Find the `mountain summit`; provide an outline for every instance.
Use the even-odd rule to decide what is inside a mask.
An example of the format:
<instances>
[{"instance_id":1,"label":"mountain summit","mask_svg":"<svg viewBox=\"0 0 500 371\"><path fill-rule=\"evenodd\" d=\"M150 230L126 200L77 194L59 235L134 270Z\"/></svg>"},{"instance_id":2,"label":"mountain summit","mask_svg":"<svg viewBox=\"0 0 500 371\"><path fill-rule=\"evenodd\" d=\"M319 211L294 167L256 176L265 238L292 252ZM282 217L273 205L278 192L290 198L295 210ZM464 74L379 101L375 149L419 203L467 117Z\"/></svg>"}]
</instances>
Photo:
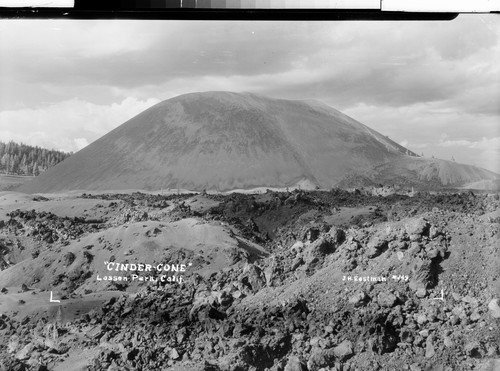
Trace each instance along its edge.
<instances>
[{"instance_id":1,"label":"mountain summit","mask_svg":"<svg viewBox=\"0 0 500 371\"><path fill-rule=\"evenodd\" d=\"M495 178L496 174L477 168L473 171L465 171L463 166L445 160L447 173L452 174L453 182L441 178L439 168L433 173L427 169L432 160L422 158L384 136L331 107L316 101L273 99L249 93L206 92L186 94L162 102L146 110L102 137L72 156L21 187L20 191L31 193L53 192L71 190L108 190L131 189L157 190L162 189L216 190L249 189L257 187L287 187L299 184L330 188L353 172L371 174L384 164L396 163L412 177L435 177L440 184L463 183ZM460 169L458 177L453 169ZM407 170L406 163L411 165Z\"/></svg>"}]
</instances>

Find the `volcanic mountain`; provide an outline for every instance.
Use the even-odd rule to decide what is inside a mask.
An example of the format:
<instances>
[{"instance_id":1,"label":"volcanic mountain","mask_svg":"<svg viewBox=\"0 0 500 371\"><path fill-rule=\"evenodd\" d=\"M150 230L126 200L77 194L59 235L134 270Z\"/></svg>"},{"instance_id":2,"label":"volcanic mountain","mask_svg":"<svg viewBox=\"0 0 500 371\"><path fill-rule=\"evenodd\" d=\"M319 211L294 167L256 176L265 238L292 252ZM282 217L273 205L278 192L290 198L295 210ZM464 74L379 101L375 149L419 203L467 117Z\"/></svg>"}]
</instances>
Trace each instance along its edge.
<instances>
[{"instance_id":1,"label":"volcanic mountain","mask_svg":"<svg viewBox=\"0 0 500 371\"><path fill-rule=\"evenodd\" d=\"M441 160L423 159L388 138L329 106L316 101L273 99L249 93L207 92L182 95L162 102L146 110L18 189L28 193L44 193L72 190L108 190L131 189L158 190L162 189L215 190L249 189L259 187L292 187L298 185L313 187L330 188L350 174L364 174L380 182L380 175L388 173L391 180L398 178L387 169L392 164L397 164L398 175L410 180L434 181L438 184L455 185L489 179L496 179L498 175L482 169Z\"/></svg>"}]
</instances>

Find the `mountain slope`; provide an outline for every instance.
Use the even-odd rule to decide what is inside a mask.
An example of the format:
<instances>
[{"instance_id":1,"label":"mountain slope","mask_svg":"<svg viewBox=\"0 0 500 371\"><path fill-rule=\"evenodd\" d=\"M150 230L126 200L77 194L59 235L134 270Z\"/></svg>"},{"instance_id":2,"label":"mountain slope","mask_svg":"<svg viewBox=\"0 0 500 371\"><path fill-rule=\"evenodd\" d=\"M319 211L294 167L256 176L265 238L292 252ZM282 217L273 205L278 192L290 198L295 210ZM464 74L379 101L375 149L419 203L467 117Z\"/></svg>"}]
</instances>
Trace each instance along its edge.
<instances>
[{"instance_id":1,"label":"mountain slope","mask_svg":"<svg viewBox=\"0 0 500 371\"><path fill-rule=\"evenodd\" d=\"M269 98L247 93L209 92L182 95L162 102L141 113L19 189L28 193L72 190L137 189L156 190L170 188L178 188L194 190L211 189L215 190L248 189L261 186L274 187L288 187L304 181L323 188L330 188L353 170L364 171L380 165L416 155L386 137L336 110L317 101L293 101Z\"/></svg>"},{"instance_id":2,"label":"mountain slope","mask_svg":"<svg viewBox=\"0 0 500 371\"><path fill-rule=\"evenodd\" d=\"M337 187L344 188L357 188L382 184L387 185L391 184L403 186L412 186L422 190L430 190L445 187L458 187L472 189L485 189L494 190L498 188L496 184L500 179L499 175L493 172L471 165L461 164L446 160L432 158L412 157L406 156L394 160L388 163L380 164L371 169L359 172L355 171L345 176L343 180L336 184Z\"/></svg>"}]
</instances>

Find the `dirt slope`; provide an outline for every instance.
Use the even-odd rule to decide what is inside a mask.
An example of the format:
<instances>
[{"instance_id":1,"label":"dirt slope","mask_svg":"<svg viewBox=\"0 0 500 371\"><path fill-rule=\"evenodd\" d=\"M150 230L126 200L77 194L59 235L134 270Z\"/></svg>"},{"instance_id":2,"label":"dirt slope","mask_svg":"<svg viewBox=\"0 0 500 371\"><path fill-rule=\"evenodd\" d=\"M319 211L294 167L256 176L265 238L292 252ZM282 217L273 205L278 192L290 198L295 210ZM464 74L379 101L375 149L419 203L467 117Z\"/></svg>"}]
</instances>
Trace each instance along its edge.
<instances>
[{"instance_id":1,"label":"dirt slope","mask_svg":"<svg viewBox=\"0 0 500 371\"><path fill-rule=\"evenodd\" d=\"M345 188L371 186L375 184L392 184L409 187L415 187L421 190L433 190L447 187L473 189L494 190L498 189L498 183L500 180L500 175L490 171L471 165L461 164L451 161L441 159L404 156L400 157L389 163L377 165L371 169L359 171L357 170L349 174L341 181L336 185Z\"/></svg>"}]
</instances>

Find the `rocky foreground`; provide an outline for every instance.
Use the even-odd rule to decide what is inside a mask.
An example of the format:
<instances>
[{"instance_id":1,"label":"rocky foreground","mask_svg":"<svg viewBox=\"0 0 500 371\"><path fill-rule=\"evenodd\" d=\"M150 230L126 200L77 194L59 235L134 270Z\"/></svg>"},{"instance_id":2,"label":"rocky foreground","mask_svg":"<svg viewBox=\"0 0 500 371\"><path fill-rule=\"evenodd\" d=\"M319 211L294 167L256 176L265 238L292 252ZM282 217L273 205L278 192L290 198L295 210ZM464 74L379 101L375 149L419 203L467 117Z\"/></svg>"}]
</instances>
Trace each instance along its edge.
<instances>
[{"instance_id":1,"label":"rocky foreground","mask_svg":"<svg viewBox=\"0 0 500 371\"><path fill-rule=\"evenodd\" d=\"M93 206L80 218L22 207L9 212L8 218L0 222L0 273L14 272L29 259L47 259L57 255L65 268L78 264L79 275L61 273L56 277L30 276L28 270L6 288L0 274L0 301L13 293L35 297L57 287L63 299L47 311L22 311L29 299L18 300L18 307L0 314L0 370L283 370L287 371L350 370L498 370L500 366L500 284L498 195L475 194L471 192L435 195L418 193L413 197L397 195L377 197L361 193L333 190L329 192L270 192L260 195L149 195L138 193L130 195L82 195L79 200L92 200ZM201 225L223 226L231 237L245 247L228 254L226 267L209 270L217 251L186 251L184 257L196 262L182 284L159 282L104 282L97 288L95 281L97 250L106 248L121 261L117 248L104 241L103 232L125 226L129 231L140 225L155 226L144 234L148 239L165 232L171 224L193 219ZM93 235L100 236L102 244L69 253L69 249ZM112 290L111 298L88 306L89 295ZM68 315L70 304L80 301L81 307L74 316ZM127 245L125 256L141 257L131 253ZM39 197L31 203L51 202ZM262 246L258 254L248 246Z\"/></svg>"}]
</instances>

